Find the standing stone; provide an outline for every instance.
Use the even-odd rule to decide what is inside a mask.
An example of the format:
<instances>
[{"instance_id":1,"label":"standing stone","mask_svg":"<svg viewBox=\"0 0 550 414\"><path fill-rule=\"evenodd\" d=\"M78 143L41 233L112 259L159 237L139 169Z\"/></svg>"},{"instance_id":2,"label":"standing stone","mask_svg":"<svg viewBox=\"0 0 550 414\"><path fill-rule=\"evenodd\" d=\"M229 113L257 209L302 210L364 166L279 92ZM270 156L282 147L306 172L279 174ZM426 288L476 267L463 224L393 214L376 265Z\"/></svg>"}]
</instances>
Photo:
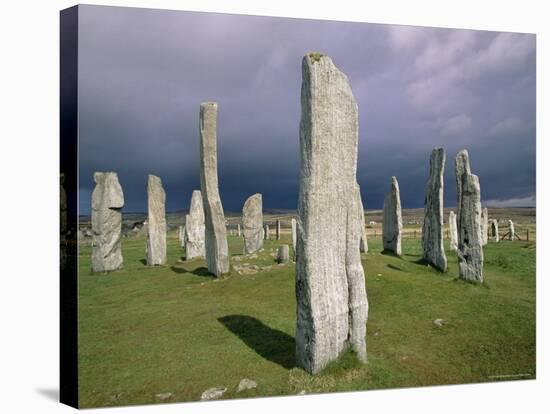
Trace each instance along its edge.
<instances>
[{"instance_id":1,"label":"standing stone","mask_svg":"<svg viewBox=\"0 0 550 414\"><path fill-rule=\"evenodd\" d=\"M515 228L514 224L512 220L508 220L509 232L509 239L513 241L515 238Z\"/></svg>"},{"instance_id":2,"label":"standing stone","mask_svg":"<svg viewBox=\"0 0 550 414\"><path fill-rule=\"evenodd\" d=\"M241 228L240 224L237 224L237 236L240 237L241 237Z\"/></svg>"},{"instance_id":3,"label":"standing stone","mask_svg":"<svg viewBox=\"0 0 550 414\"><path fill-rule=\"evenodd\" d=\"M166 235L167 227L165 213L165 202L166 198L162 183L160 178L154 175L148 175L148 182L147 190L148 200L148 220L147 247L147 264L150 266L166 264Z\"/></svg>"},{"instance_id":4,"label":"standing stone","mask_svg":"<svg viewBox=\"0 0 550 414\"><path fill-rule=\"evenodd\" d=\"M443 230L443 196L444 186L443 175L445 167L445 153L443 148L436 148L431 152L430 163L430 174L426 189L424 213L424 219L422 235L423 260L444 272L447 268L447 261L444 249Z\"/></svg>"},{"instance_id":5,"label":"standing stone","mask_svg":"<svg viewBox=\"0 0 550 414\"><path fill-rule=\"evenodd\" d=\"M461 214L460 214L462 191L462 177L464 173L472 174L471 173L468 150L464 149L457 153L455 160L455 175L456 181L457 203L457 234L460 234L461 226L460 220Z\"/></svg>"},{"instance_id":6,"label":"standing stone","mask_svg":"<svg viewBox=\"0 0 550 414\"><path fill-rule=\"evenodd\" d=\"M186 222L185 228L186 230L185 239L186 261L197 257L205 257L205 217L203 205L203 199L200 190L194 190L192 194L189 211L189 213L186 217Z\"/></svg>"},{"instance_id":7,"label":"standing stone","mask_svg":"<svg viewBox=\"0 0 550 414\"><path fill-rule=\"evenodd\" d=\"M383 212L383 250L392 252L400 257L402 253L401 245L402 229L402 214L400 198L400 194L398 182L395 176L392 176L391 181L391 189L387 194L384 201Z\"/></svg>"},{"instance_id":8,"label":"standing stone","mask_svg":"<svg viewBox=\"0 0 550 414\"><path fill-rule=\"evenodd\" d=\"M92 272L98 272L113 271L119 269L123 266L123 258L121 250L122 226L122 217L121 210L124 205L124 198L122 189L119 183L117 174L113 172L97 172L93 174L96 185L92 194L92 209L91 213L92 229Z\"/></svg>"},{"instance_id":9,"label":"standing stone","mask_svg":"<svg viewBox=\"0 0 550 414\"><path fill-rule=\"evenodd\" d=\"M357 200L361 216L360 229L360 233L361 235L359 247L361 253L367 253L368 251L368 244L365 219L365 213L361 197L361 196L360 188L358 192L359 199Z\"/></svg>"},{"instance_id":10,"label":"standing stone","mask_svg":"<svg viewBox=\"0 0 550 414\"><path fill-rule=\"evenodd\" d=\"M457 222L456 215L453 210L449 214L449 225L450 245L450 249L453 251L457 251L458 247L458 239Z\"/></svg>"},{"instance_id":11,"label":"standing stone","mask_svg":"<svg viewBox=\"0 0 550 414\"><path fill-rule=\"evenodd\" d=\"M287 244L279 246L277 254L277 262L281 264L282 263L287 263L289 260L289 246Z\"/></svg>"},{"instance_id":12,"label":"standing stone","mask_svg":"<svg viewBox=\"0 0 550 414\"><path fill-rule=\"evenodd\" d=\"M263 218L262 195L258 193L249 197L246 201L243 207L242 216L244 239L244 254L252 254L263 248L263 233L262 228L263 222Z\"/></svg>"},{"instance_id":13,"label":"standing stone","mask_svg":"<svg viewBox=\"0 0 550 414\"><path fill-rule=\"evenodd\" d=\"M346 349L351 348L361 361L366 361L366 328L368 308L364 274L358 247L360 238L359 189L356 180L358 133L358 109L346 76L336 68L329 56L311 52L302 59L301 117L300 126L300 178L298 210L296 280L297 316L296 341L296 353L297 365L310 373L317 373L330 362L337 359Z\"/></svg>"},{"instance_id":14,"label":"standing stone","mask_svg":"<svg viewBox=\"0 0 550 414\"><path fill-rule=\"evenodd\" d=\"M280 224L281 224L279 219L277 219L276 222L276 239L279 240L280 240L281 236L281 228Z\"/></svg>"},{"instance_id":15,"label":"standing stone","mask_svg":"<svg viewBox=\"0 0 550 414\"><path fill-rule=\"evenodd\" d=\"M178 228L178 240L180 244L180 246L184 247L184 225L179 225Z\"/></svg>"},{"instance_id":16,"label":"standing stone","mask_svg":"<svg viewBox=\"0 0 550 414\"><path fill-rule=\"evenodd\" d=\"M297 232L297 225L296 220L297 219L293 218L291 220L291 229L292 241L294 256L294 260L296 260L296 252Z\"/></svg>"},{"instance_id":17,"label":"standing stone","mask_svg":"<svg viewBox=\"0 0 550 414\"><path fill-rule=\"evenodd\" d=\"M481 228L482 246L483 246L487 245L488 241L488 210L487 208L483 208L481 212Z\"/></svg>"},{"instance_id":18,"label":"standing stone","mask_svg":"<svg viewBox=\"0 0 550 414\"><path fill-rule=\"evenodd\" d=\"M200 129L201 187L205 216L205 248L208 271L218 277L225 273L229 272L229 258L224 213L222 203L219 195L217 165L217 125L217 104L213 102L207 102L200 105Z\"/></svg>"},{"instance_id":19,"label":"standing stone","mask_svg":"<svg viewBox=\"0 0 550 414\"><path fill-rule=\"evenodd\" d=\"M480 190L479 181L477 176L467 172L462 175L461 189L462 193L460 211L461 217L459 221L462 223L459 234L458 245L458 254L459 276L460 278L468 281L483 282L483 253L481 227L481 213Z\"/></svg>"},{"instance_id":20,"label":"standing stone","mask_svg":"<svg viewBox=\"0 0 550 414\"><path fill-rule=\"evenodd\" d=\"M492 237L495 242L499 242L500 240L498 224L498 220L494 219L490 221L492 222L491 223Z\"/></svg>"},{"instance_id":21,"label":"standing stone","mask_svg":"<svg viewBox=\"0 0 550 414\"><path fill-rule=\"evenodd\" d=\"M264 240L269 240L270 236L270 229L268 224L265 224L264 227Z\"/></svg>"}]
</instances>

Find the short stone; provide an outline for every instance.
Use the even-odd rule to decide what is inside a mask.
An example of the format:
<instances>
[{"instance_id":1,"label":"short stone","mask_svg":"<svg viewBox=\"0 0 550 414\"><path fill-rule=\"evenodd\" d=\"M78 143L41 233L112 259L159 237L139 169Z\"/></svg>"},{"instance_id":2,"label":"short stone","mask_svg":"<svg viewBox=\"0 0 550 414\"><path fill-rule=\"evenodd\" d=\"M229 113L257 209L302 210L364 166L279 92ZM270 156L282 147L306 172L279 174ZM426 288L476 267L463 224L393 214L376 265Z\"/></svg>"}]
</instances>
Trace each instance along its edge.
<instances>
[{"instance_id":1,"label":"short stone","mask_svg":"<svg viewBox=\"0 0 550 414\"><path fill-rule=\"evenodd\" d=\"M201 394L201 401L205 401L217 399L221 398L223 395L227 390L227 388L221 387L214 387L208 389Z\"/></svg>"},{"instance_id":2,"label":"short stone","mask_svg":"<svg viewBox=\"0 0 550 414\"><path fill-rule=\"evenodd\" d=\"M257 388L257 384L255 381L245 378L239 382L237 389L237 392L241 392L243 391Z\"/></svg>"}]
</instances>

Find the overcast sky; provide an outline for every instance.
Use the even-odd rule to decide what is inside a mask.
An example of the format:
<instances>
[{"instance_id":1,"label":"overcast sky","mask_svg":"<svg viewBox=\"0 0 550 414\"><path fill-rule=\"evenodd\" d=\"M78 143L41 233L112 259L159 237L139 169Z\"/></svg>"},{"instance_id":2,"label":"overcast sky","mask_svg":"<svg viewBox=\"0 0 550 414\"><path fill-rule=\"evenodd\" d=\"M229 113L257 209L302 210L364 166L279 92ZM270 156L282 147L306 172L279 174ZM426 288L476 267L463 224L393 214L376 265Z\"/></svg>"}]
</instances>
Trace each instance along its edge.
<instances>
[{"instance_id":1,"label":"overcast sky","mask_svg":"<svg viewBox=\"0 0 550 414\"><path fill-rule=\"evenodd\" d=\"M246 198L256 192L263 193L264 208L296 208L298 190L301 59L309 50L327 54L348 77L359 108L359 153L357 177L366 209L381 208L393 174L398 177L403 208L422 207L432 148L444 146L447 156L445 179L445 206L455 206L454 158L458 149L469 149L473 173L479 176L483 203L496 206L535 205L535 35L356 23L94 6L79 6L79 96L80 214L89 214L94 171L117 171L124 192L126 212L146 211L146 174L160 175L167 194L167 211L187 209L193 189L199 189L199 104L204 101L218 101L218 173L223 206L226 211L240 211Z\"/></svg>"}]
</instances>

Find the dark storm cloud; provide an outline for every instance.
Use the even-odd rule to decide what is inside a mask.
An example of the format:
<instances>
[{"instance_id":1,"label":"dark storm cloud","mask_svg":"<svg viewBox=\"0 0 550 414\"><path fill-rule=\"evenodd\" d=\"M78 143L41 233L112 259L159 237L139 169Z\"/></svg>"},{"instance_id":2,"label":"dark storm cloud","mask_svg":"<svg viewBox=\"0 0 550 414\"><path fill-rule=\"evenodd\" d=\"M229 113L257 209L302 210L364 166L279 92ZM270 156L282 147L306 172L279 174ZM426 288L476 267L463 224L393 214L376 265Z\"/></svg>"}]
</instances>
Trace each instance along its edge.
<instances>
[{"instance_id":1,"label":"dark storm cloud","mask_svg":"<svg viewBox=\"0 0 550 414\"><path fill-rule=\"evenodd\" d=\"M434 146L443 146L447 152L445 204L455 204L453 158L460 148L470 150L473 171L480 176L483 200L495 203L529 203L535 192L535 39L533 35L351 23L91 6L81 6L79 48L80 203L81 213L89 213L89 194L93 188L92 171L117 170L126 196L126 211L144 211L146 207L146 182L149 172L160 176L166 189L168 210L187 209L192 189L199 188L198 108L201 101L213 100L219 103L218 130L219 186L226 211L239 211L245 199L254 192L262 192L266 208L296 208L298 187L298 129L300 110L301 57L312 49L329 54L337 66L348 75L360 109L360 134L358 178L366 208L381 208L384 193L389 189L391 174L400 180L403 207L422 206L430 151Z\"/></svg>"}]
</instances>

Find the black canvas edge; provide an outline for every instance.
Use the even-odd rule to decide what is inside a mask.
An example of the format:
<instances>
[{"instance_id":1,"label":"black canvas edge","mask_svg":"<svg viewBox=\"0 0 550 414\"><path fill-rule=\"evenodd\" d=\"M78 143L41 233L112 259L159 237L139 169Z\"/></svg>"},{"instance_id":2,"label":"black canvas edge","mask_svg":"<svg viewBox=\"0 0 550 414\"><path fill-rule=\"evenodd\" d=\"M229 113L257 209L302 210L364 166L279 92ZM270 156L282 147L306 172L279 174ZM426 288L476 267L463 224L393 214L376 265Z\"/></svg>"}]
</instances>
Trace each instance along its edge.
<instances>
[{"instance_id":1,"label":"black canvas edge","mask_svg":"<svg viewBox=\"0 0 550 414\"><path fill-rule=\"evenodd\" d=\"M78 248L77 240L78 228L78 5L73 7L60 11L60 172L65 175L63 184L67 197L67 229L61 249L65 249L65 266L61 258L60 270L60 402L78 409L78 276L77 272Z\"/></svg>"}]
</instances>

